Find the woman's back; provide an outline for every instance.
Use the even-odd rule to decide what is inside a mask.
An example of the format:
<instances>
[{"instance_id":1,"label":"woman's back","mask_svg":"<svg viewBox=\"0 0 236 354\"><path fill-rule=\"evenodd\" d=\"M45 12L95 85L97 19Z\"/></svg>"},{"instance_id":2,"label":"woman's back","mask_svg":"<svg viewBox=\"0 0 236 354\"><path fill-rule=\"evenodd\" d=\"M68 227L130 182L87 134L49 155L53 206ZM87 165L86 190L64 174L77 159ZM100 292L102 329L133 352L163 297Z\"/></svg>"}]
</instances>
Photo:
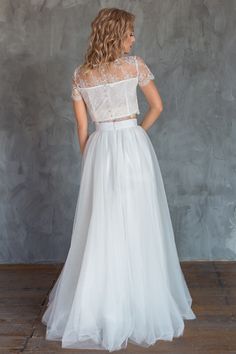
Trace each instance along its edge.
<instances>
[{"instance_id":1,"label":"woman's back","mask_svg":"<svg viewBox=\"0 0 236 354\"><path fill-rule=\"evenodd\" d=\"M83 98L88 108L92 120L96 122L108 121L133 114L140 114L137 97L137 85L141 86L147 84L149 80L154 79L154 75L150 70L141 57L128 55L120 57L110 64L109 68L103 63L99 71L96 67L87 74L83 70L82 65L79 65L74 72L72 82L72 93L71 97L75 100L79 100Z\"/></svg>"}]
</instances>

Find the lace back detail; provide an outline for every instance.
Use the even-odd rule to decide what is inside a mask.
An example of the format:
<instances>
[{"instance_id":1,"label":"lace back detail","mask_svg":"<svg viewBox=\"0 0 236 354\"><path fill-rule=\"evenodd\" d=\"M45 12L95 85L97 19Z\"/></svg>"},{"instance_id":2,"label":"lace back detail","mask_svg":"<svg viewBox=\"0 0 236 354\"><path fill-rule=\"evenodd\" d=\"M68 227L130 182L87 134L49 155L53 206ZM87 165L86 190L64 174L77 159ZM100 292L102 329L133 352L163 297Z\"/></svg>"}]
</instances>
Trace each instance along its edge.
<instances>
[{"instance_id":1,"label":"lace back detail","mask_svg":"<svg viewBox=\"0 0 236 354\"><path fill-rule=\"evenodd\" d=\"M95 68L86 74L82 68L81 69L81 65L76 69L75 78L76 83L82 88L87 87L91 87L115 82L131 78L136 76L137 72L135 68L135 62L134 57L130 56L126 57L122 57L117 59L111 63L109 68L106 64L102 64L99 68Z\"/></svg>"},{"instance_id":2,"label":"lace back detail","mask_svg":"<svg viewBox=\"0 0 236 354\"><path fill-rule=\"evenodd\" d=\"M108 71L106 65L101 66L100 70L95 68L87 74L83 72L82 65L79 65L75 70L73 74L72 81L72 98L76 100L81 99L80 88L92 87L102 85L106 85L110 83L118 82L124 80L136 77L138 77L138 82L139 86L145 86L149 81L154 79L154 76L142 58L138 56L125 56L115 60L111 65Z\"/></svg>"},{"instance_id":3,"label":"lace back detail","mask_svg":"<svg viewBox=\"0 0 236 354\"><path fill-rule=\"evenodd\" d=\"M76 68L73 74L72 81L72 91L71 95L72 99L78 101L83 98L87 106L89 112L93 121L103 121L118 118L136 113L139 114L136 88L138 84L141 87L148 84L150 80L154 80L154 75L141 57L137 56L123 56L110 63L110 65L103 64L98 68L85 72L81 64Z\"/></svg>"}]
</instances>

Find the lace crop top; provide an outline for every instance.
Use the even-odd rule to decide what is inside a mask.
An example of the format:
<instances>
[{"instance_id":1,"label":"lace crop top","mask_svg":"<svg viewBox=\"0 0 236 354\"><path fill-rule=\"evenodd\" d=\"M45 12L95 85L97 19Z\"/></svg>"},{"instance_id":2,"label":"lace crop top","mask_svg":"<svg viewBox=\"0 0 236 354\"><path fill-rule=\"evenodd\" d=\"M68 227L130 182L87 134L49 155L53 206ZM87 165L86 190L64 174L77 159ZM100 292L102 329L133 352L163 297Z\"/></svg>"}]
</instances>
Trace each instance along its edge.
<instances>
[{"instance_id":1,"label":"lace crop top","mask_svg":"<svg viewBox=\"0 0 236 354\"><path fill-rule=\"evenodd\" d=\"M114 61L109 68L109 71L105 68L103 63L99 72L96 68L87 74L84 74L80 64L74 71L72 79L72 89L71 98L77 101L83 99L88 109L92 121L97 122L109 121L118 118L125 117L132 114L140 114L137 97L137 85L142 86L146 85L151 80L155 78L153 74L140 56L121 56Z\"/></svg>"}]
</instances>

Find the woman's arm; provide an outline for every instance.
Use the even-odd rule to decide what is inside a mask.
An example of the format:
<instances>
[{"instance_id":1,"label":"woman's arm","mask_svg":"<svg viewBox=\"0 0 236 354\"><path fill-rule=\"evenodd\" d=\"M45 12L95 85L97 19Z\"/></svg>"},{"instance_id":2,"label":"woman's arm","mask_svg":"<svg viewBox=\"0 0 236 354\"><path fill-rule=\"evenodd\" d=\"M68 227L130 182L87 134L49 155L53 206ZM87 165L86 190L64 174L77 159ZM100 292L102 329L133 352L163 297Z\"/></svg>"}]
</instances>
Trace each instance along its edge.
<instances>
[{"instance_id":1,"label":"woman's arm","mask_svg":"<svg viewBox=\"0 0 236 354\"><path fill-rule=\"evenodd\" d=\"M160 96L156 86L153 80L150 80L147 84L140 86L139 86L146 98L149 105L149 108L143 120L140 125L146 130L148 130L154 123L156 121L163 110L163 104Z\"/></svg>"},{"instance_id":2,"label":"woman's arm","mask_svg":"<svg viewBox=\"0 0 236 354\"><path fill-rule=\"evenodd\" d=\"M83 99L76 100L72 99L73 104L73 108L75 115L77 128L77 132L79 140L80 150L82 154L83 154L85 146L89 136L88 133L88 125L87 112L85 103Z\"/></svg>"},{"instance_id":3,"label":"woman's arm","mask_svg":"<svg viewBox=\"0 0 236 354\"><path fill-rule=\"evenodd\" d=\"M145 96L147 100L149 105L149 109L140 125L146 130L147 130L152 126L159 116L163 109L163 106L161 98L155 85L154 79L155 77L148 66L145 62L141 56L135 56L136 62L138 80L138 84L140 88Z\"/></svg>"}]
</instances>

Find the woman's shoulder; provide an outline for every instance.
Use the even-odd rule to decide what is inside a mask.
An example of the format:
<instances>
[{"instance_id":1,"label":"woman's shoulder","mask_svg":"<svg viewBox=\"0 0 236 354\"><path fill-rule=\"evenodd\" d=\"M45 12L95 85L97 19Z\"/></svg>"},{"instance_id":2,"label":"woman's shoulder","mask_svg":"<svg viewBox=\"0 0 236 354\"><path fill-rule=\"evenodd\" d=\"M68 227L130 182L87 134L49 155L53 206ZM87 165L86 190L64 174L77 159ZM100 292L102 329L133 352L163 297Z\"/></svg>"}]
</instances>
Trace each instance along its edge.
<instances>
[{"instance_id":1,"label":"woman's shoulder","mask_svg":"<svg viewBox=\"0 0 236 354\"><path fill-rule=\"evenodd\" d=\"M75 74L73 75L78 75L82 67L82 64L77 64L77 65L74 69L73 73Z\"/></svg>"},{"instance_id":2,"label":"woman's shoulder","mask_svg":"<svg viewBox=\"0 0 236 354\"><path fill-rule=\"evenodd\" d=\"M135 55L135 62L136 60L137 64L142 65L140 64L145 64L145 62L143 58L144 57L142 57L139 55Z\"/></svg>"},{"instance_id":3,"label":"woman's shoulder","mask_svg":"<svg viewBox=\"0 0 236 354\"><path fill-rule=\"evenodd\" d=\"M78 64L76 65L78 66L74 67L72 77L73 82L77 84L78 85L80 84L81 80L81 74L82 64Z\"/></svg>"},{"instance_id":4,"label":"woman's shoulder","mask_svg":"<svg viewBox=\"0 0 236 354\"><path fill-rule=\"evenodd\" d=\"M136 65L136 67L141 67L146 65L145 61L142 56L138 55L129 55L125 57L125 60L130 63L134 65Z\"/></svg>"},{"instance_id":5,"label":"woman's shoulder","mask_svg":"<svg viewBox=\"0 0 236 354\"><path fill-rule=\"evenodd\" d=\"M129 55L122 57L125 59L123 60L131 64L136 65L144 64L144 60L141 56L137 55Z\"/></svg>"}]
</instances>

